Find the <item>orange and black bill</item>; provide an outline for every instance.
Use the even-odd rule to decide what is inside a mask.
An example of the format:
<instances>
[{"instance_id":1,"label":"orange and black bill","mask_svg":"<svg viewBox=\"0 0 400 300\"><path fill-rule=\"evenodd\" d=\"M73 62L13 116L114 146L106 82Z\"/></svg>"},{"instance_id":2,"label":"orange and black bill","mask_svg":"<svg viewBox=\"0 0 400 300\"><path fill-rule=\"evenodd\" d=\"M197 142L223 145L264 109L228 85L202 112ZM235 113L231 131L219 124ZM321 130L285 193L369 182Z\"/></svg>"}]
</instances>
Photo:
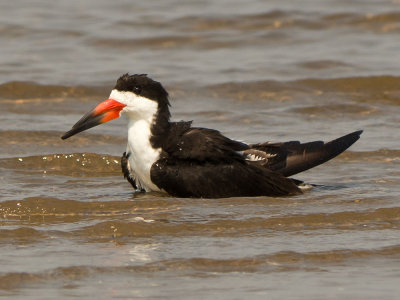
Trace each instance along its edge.
<instances>
[{"instance_id":1,"label":"orange and black bill","mask_svg":"<svg viewBox=\"0 0 400 300\"><path fill-rule=\"evenodd\" d=\"M95 108L91 111L87 113L67 132L60 138L66 139L78 133L93 127L104 123L110 121L119 117L121 111L126 105L123 104L113 99L108 99L101 103Z\"/></svg>"}]
</instances>

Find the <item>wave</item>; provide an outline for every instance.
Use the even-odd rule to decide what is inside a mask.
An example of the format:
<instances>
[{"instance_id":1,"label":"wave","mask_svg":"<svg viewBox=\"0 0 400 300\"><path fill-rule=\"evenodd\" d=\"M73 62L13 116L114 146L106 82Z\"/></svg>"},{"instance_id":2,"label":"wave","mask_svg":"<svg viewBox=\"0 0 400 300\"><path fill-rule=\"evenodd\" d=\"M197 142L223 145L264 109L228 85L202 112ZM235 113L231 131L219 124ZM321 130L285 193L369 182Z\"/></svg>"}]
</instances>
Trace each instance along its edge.
<instances>
[{"instance_id":1,"label":"wave","mask_svg":"<svg viewBox=\"0 0 400 300\"><path fill-rule=\"evenodd\" d=\"M211 50L215 49L241 47L248 45L263 45L267 43L278 42L288 43L293 41L293 30L300 30L319 31L347 27L351 27L357 30L384 33L400 32L400 27L396 18L400 18L400 13L367 14L347 13L325 14L308 13L297 11L272 11L267 13L228 15L194 15L168 19L129 21L116 22L111 26L117 31L124 31L138 28L151 29L154 35L123 35L115 37L102 37L94 35L85 39L86 43L97 48L111 48L115 51L120 51L126 49L146 49L150 48L163 49L168 48L175 49L190 48Z\"/></svg>"},{"instance_id":2,"label":"wave","mask_svg":"<svg viewBox=\"0 0 400 300\"><path fill-rule=\"evenodd\" d=\"M43 237L47 236L40 231L29 227L18 227L20 228L12 229L0 229L0 239L1 241L8 240L12 241L21 242L21 241L26 242L29 240L34 241L38 239L45 238Z\"/></svg>"},{"instance_id":3,"label":"wave","mask_svg":"<svg viewBox=\"0 0 400 300\"><path fill-rule=\"evenodd\" d=\"M44 218L51 223L55 220L65 223L75 223L80 219L93 220L94 224L86 224L74 230L70 230L68 234L77 237L93 240L101 240L108 239L113 236L124 240L134 237L150 237L163 235L170 236L191 236L195 235L204 236L245 236L258 230L291 231L308 231L328 229L343 230L373 230L392 229L400 220L400 207L388 207L358 211L343 211L328 213L286 214L288 215L265 217L252 217L244 219L231 219L217 218L209 220L205 219L200 219L195 222L189 217L178 222L169 222L163 221L167 214L174 213L183 206L194 204L205 200L191 199L177 199L161 194L154 194L150 195L140 195L135 198L135 202L127 201L102 201L84 202L73 200L64 200L53 198L32 197L24 200L11 200L0 203L0 211L3 218L18 219L40 219ZM5 230L0 232L0 239L20 236L22 232ZM42 235L63 235L67 233L41 230ZM242 202L247 203L245 198Z\"/></svg>"},{"instance_id":4,"label":"wave","mask_svg":"<svg viewBox=\"0 0 400 300\"><path fill-rule=\"evenodd\" d=\"M336 13L326 14L306 12L297 10L274 10L268 12L230 15L193 15L175 18L176 19L154 19L146 21L142 20L138 21L121 21L114 24L114 26L124 28L138 27L172 29L178 28L182 31L186 32L223 31L227 30L232 31L246 31L274 29L299 28L311 30L324 30L328 28L345 27L356 27L361 30L368 30L377 31L385 33L399 31L398 21L400 17L400 12L387 12L378 14L342 13Z\"/></svg>"},{"instance_id":5,"label":"wave","mask_svg":"<svg viewBox=\"0 0 400 300\"><path fill-rule=\"evenodd\" d=\"M367 225L369 229L389 229L394 227L392 226L400 221L400 207L392 207L390 208L380 208L373 211L364 211L360 212L354 211L331 213L320 213L301 215L291 215L279 217L263 218L251 218L243 220L215 220L202 223L196 223L186 222L171 224L160 222L144 223L146 222L129 222L107 221L85 227L74 232L75 236L88 237L95 239L109 239L110 235L123 239L130 239L133 237L151 237L156 235L179 236L208 235L224 237L243 235L259 230L265 229L279 231L298 231L300 227L303 230L320 230L325 229L356 230L365 229Z\"/></svg>"},{"instance_id":6,"label":"wave","mask_svg":"<svg viewBox=\"0 0 400 300\"><path fill-rule=\"evenodd\" d=\"M350 162L378 162L389 163L396 162L400 161L400 150L381 149L376 151L355 152L347 151L341 154L337 159L344 160Z\"/></svg>"},{"instance_id":7,"label":"wave","mask_svg":"<svg viewBox=\"0 0 400 300\"><path fill-rule=\"evenodd\" d=\"M102 95L109 91L109 89L97 87L81 86L73 86L51 85L43 85L38 83L32 82L28 82L13 81L1 84L0 85L0 100L9 99L13 100L22 99L33 99L42 98L46 99L51 98L63 98L74 97L78 98L87 97L92 97Z\"/></svg>"},{"instance_id":8,"label":"wave","mask_svg":"<svg viewBox=\"0 0 400 300\"><path fill-rule=\"evenodd\" d=\"M215 97L228 97L239 100L254 101L264 100L275 101L280 101L293 100L297 96L302 93L310 97L325 97L329 93L342 94L346 100L350 98L360 103L374 103L379 102L394 105L400 105L399 97L400 93L400 77L396 76L391 76L383 75L381 76L375 76L347 77L327 79L315 79L311 78L285 82L281 82L272 80L245 82L231 82L208 86L211 95Z\"/></svg>"},{"instance_id":9,"label":"wave","mask_svg":"<svg viewBox=\"0 0 400 300\"><path fill-rule=\"evenodd\" d=\"M82 201L63 199L44 197L29 197L23 200L12 200L0 202L0 211L3 217L8 218L14 218L18 219L26 217L33 218L37 217L39 219L43 217L50 218L69 218L73 217L78 218L97 218L101 222L102 218L132 216L134 222L146 221L136 218L139 213L150 213L159 210L164 211L170 207L185 203L185 199L172 199L160 193L148 193L146 194L141 194L137 197L133 196L135 200L135 205L133 206L131 201L121 200L115 201ZM18 235L19 231L14 233ZM72 222L76 222L75 218Z\"/></svg>"},{"instance_id":10,"label":"wave","mask_svg":"<svg viewBox=\"0 0 400 300\"><path fill-rule=\"evenodd\" d=\"M45 172L46 174L75 176L79 177L84 176L106 176L121 175L120 157L114 156L91 153L73 153L71 154L55 154L35 156L5 158L0 160L2 168L9 169L20 170L30 172Z\"/></svg>"},{"instance_id":11,"label":"wave","mask_svg":"<svg viewBox=\"0 0 400 300\"><path fill-rule=\"evenodd\" d=\"M396 245L387 247L369 250L361 250L349 249L301 253L292 251L280 252L269 254L250 257L230 259L213 259L205 258L175 259L167 260L143 266L140 270L146 271L147 267L154 267L158 266L165 270L174 270L178 268L182 269L199 270L210 272L262 272L291 271L294 269L302 269L306 266L312 267L316 263L320 268L322 264L326 264L342 262L348 261L354 259L369 259L375 257L399 258L400 254L400 246Z\"/></svg>"},{"instance_id":12,"label":"wave","mask_svg":"<svg viewBox=\"0 0 400 300\"><path fill-rule=\"evenodd\" d=\"M100 274L111 275L115 277L116 274L148 273L153 274L156 272L168 272L185 271L206 272L210 274L235 272L244 273L269 273L302 270L316 271L320 273L324 266L331 264L345 263L356 259L362 262L366 262L373 258L382 257L395 260L399 258L400 246L397 245L369 250L358 250L350 249L302 253L289 251L257 256L231 259L187 258L181 258L167 259L140 265L100 267L83 265L63 267L59 267L39 272L11 272L0 275L0 289L5 290L10 290L22 287L29 284L47 281L55 281L72 282Z\"/></svg>"},{"instance_id":13,"label":"wave","mask_svg":"<svg viewBox=\"0 0 400 300\"><path fill-rule=\"evenodd\" d=\"M337 93L341 93L360 98L360 102L380 101L395 105L399 105L400 83L400 76L380 75L382 76L375 76L345 77L338 78L322 79L307 78L293 81L280 81L270 80L243 82L229 82L201 87L190 90L183 89L176 86L167 87L173 94L176 93L182 98L187 93L191 95L204 95L205 92L209 96L218 97L228 97L241 100L261 100L265 99L278 101L290 99L294 93L304 93L318 95L331 92ZM102 97L110 91L110 87L70 86L44 85L32 82L9 82L0 84L0 99L7 100L34 99L42 98L46 99L53 98L69 98ZM331 60L328 64L332 64Z\"/></svg>"},{"instance_id":14,"label":"wave","mask_svg":"<svg viewBox=\"0 0 400 300\"><path fill-rule=\"evenodd\" d=\"M119 137L115 136L86 133L83 135L77 135L73 141L67 140L62 141L60 138L64 132L56 131L43 131L21 130L0 130L0 138L5 141L11 145L24 145L22 144L33 145L38 144L44 147L49 146L54 146L59 145L64 146L70 144L88 145L88 144L92 145L109 143L116 144L123 144L126 142L126 138Z\"/></svg>"}]
</instances>

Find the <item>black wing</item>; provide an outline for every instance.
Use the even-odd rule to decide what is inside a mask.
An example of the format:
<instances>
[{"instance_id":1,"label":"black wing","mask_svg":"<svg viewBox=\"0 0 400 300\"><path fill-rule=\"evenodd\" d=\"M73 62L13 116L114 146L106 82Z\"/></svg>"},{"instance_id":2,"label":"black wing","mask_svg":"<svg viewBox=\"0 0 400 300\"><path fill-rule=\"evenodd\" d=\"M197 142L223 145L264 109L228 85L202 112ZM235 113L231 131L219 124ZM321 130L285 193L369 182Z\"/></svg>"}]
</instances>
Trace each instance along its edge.
<instances>
[{"instance_id":1,"label":"black wing","mask_svg":"<svg viewBox=\"0 0 400 300\"><path fill-rule=\"evenodd\" d=\"M301 192L294 181L283 176L278 173L270 171L260 166L250 165L239 161L235 161L227 163L216 163L210 162L198 163L188 160L179 160L164 158L152 166L151 173L151 179L157 186L173 196L180 197L217 198L248 196L284 196L302 193Z\"/></svg>"},{"instance_id":2,"label":"black wing","mask_svg":"<svg viewBox=\"0 0 400 300\"><path fill-rule=\"evenodd\" d=\"M286 177L309 169L325 162L341 153L358 140L362 130L352 133L327 143L319 141L302 144L296 141L281 143L269 143L249 145L229 139L215 130L199 128L191 128L185 127L179 135L175 134L169 138L160 160L151 167L151 179L157 186L173 196L182 197L198 197L211 198L249 196L281 196L301 193L295 181Z\"/></svg>"},{"instance_id":3,"label":"black wing","mask_svg":"<svg viewBox=\"0 0 400 300\"><path fill-rule=\"evenodd\" d=\"M319 141L311 142L302 144L297 141L293 141L282 143L269 143L250 145L250 149L244 151L250 159L253 158L255 162L271 170L279 173L285 176L291 176L309 169L321 164L337 156L348 148L360 138L362 131L357 131L326 143Z\"/></svg>"},{"instance_id":4,"label":"black wing","mask_svg":"<svg viewBox=\"0 0 400 300\"><path fill-rule=\"evenodd\" d=\"M202 128L187 128L180 134L176 134L175 132L166 140L167 144L162 148L168 155L168 156L176 159L197 161L198 162L230 162L236 160L243 160L243 155L239 152L250 148L248 145L244 143L232 140L224 136L217 130Z\"/></svg>"},{"instance_id":5,"label":"black wing","mask_svg":"<svg viewBox=\"0 0 400 300\"><path fill-rule=\"evenodd\" d=\"M160 188L174 196L183 197L196 197L213 198L247 196L280 196L301 193L294 181L261 166L248 164L242 151L249 149L249 145L232 140L224 136L219 131L201 128L187 128L180 134L173 133L163 149L163 153L160 160L151 167L151 180Z\"/></svg>"}]
</instances>

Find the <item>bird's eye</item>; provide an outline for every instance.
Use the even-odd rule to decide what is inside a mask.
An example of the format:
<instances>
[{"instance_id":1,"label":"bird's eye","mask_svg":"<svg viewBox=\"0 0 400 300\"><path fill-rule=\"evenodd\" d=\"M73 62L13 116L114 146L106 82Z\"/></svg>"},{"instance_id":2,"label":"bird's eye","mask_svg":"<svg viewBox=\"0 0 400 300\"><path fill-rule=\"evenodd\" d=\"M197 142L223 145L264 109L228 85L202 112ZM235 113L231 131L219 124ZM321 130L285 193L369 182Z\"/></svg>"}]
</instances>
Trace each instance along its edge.
<instances>
[{"instance_id":1,"label":"bird's eye","mask_svg":"<svg viewBox=\"0 0 400 300\"><path fill-rule=\"evenodd\" d=\"M140 94L142 89L141 88L140 86L134 86L133 89L134 93L138 95Z\"/></svg>"}]
</instances>

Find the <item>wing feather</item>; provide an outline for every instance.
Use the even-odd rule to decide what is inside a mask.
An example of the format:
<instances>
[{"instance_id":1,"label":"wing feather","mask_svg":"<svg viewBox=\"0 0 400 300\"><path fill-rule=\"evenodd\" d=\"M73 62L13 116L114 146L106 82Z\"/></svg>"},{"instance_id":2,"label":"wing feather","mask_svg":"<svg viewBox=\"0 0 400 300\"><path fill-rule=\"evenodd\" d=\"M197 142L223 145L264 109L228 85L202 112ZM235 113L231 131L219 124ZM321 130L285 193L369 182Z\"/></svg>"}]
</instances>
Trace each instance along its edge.
<instances>
[{"instance_id":1,"label":"wing feather","mask_svg":"<svg viewBox=\"0 0 400 300\"><path fill-rule=\"evenodd\" d=\"M184 197L220 198L229 197L252 196L284 196L302 193L293 180L286 178L278 173L270 171L259 166L249 165L240 161L228 163L221 163L217 164L210 162L199 164L194 164L188 161L170 161L166 158L154 164L151 170L151 179L157 186L173 196Z\"/></svg>"},{"instance_id":2,"label":"wing feather","mask_svg":"<svg viewBox=\"0 0 400 300\"><path fill-rule=\"evenodd\" d=\"M229 139L216 130L201 128L190 128L177 137L176 133L168 139L168 144L164 147L164 151L167 152L168 156L178 159L185 160L194 160L200 162L229 162L237 160L244 160L243 155L238 152L250 148L247 144Z\"/></svg>"},{"instance_id":3,"label":"wing feather","mask_svg":"<svg viewBox=\"0 0 400 300\"><path fill-rule=\"evenodd\" d=\"M260 163L264 166L287 177L304 171L319 165L335 157L347 149L359 139L362 131L356 131L326 143L320 141L316 141L303 144L297 141L293 141L281 143L269 143L250 145L250 149L254 149L259 151L263 151L272 157Z\"/></svg>"}]
</instances>

